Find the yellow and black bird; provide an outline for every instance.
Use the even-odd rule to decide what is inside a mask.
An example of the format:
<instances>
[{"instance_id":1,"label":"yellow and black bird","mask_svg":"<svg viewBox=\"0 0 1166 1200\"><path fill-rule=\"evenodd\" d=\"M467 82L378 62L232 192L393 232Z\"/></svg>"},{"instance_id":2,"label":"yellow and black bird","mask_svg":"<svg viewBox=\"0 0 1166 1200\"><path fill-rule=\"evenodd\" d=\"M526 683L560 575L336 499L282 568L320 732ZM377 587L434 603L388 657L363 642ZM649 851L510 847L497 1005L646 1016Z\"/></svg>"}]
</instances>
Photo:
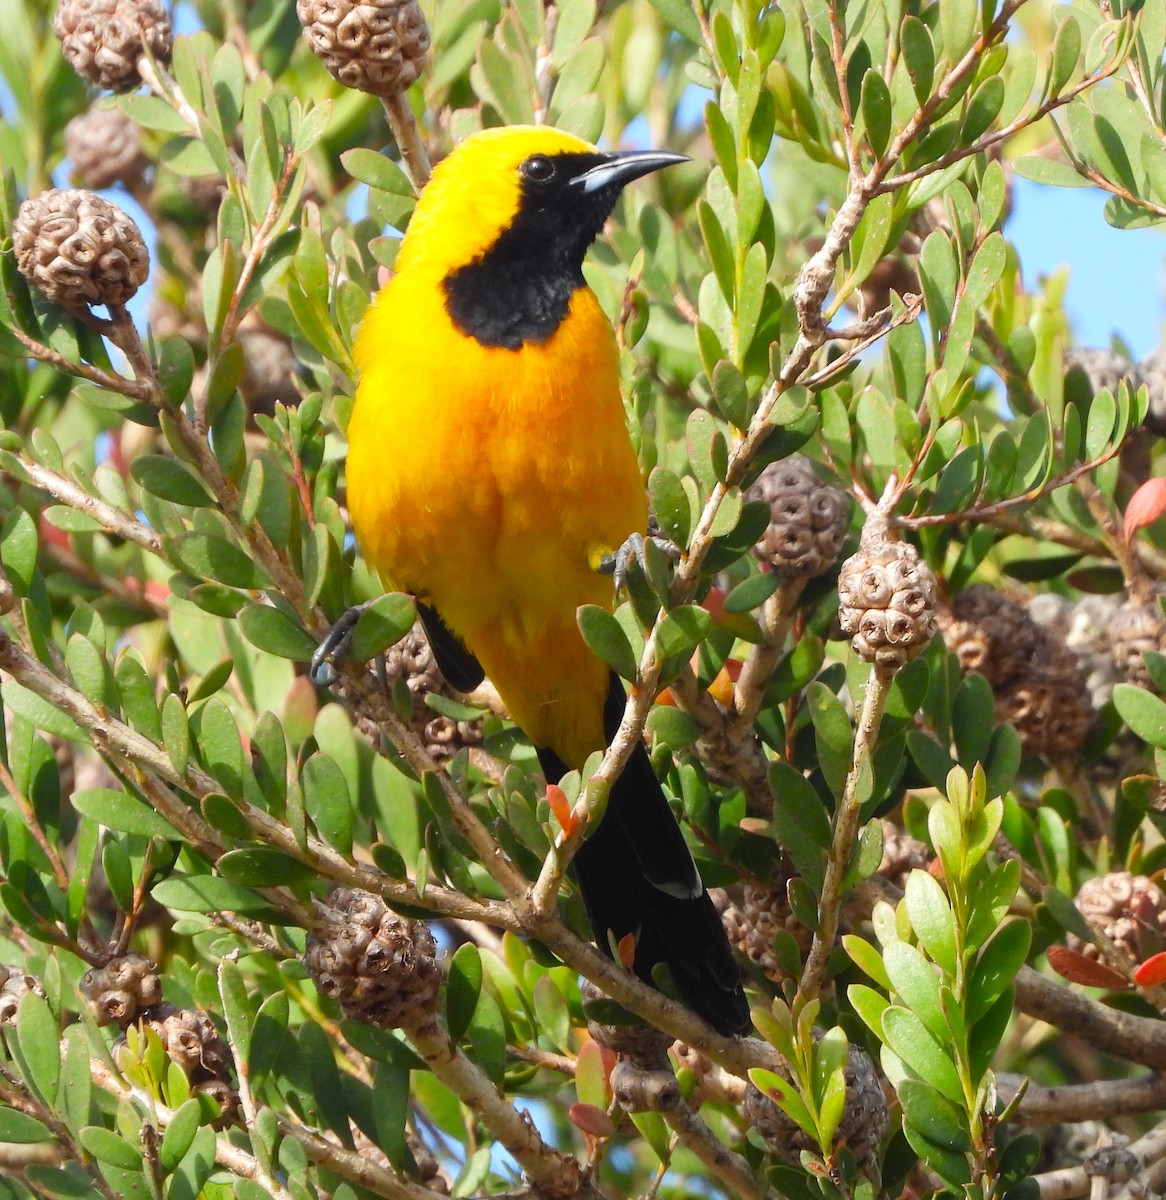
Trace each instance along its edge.
<instances>
[{"instance_id":1,"label":"yellow and black bird","mask_svg":"<svg viewBox=\"0 0 1166 1200\"><path fill-rule=\"evenodd\" d=\"M583 258L628 182L683 158L655 151L603 153L581 139L547 128L511 127L474 134L437 167L414 211L390 281L371 305L358 337L359 388L348 432L347 496L354 532L365 558L386 584L415 594L438 663L451 685L469 691L488 675L513 718L534 744L551 782L606 745L622 717L626 697L619 681L586 645L575 623L580 604L612 605L612 580L599 572L600 562L647 526L645 490L625 421L614 333L582 275ZM724 1033L743 1032L749 1025L747 1005L726 935L641 744L613 788L604 817L575 858L576 875L599 947L634 934L634 971L649 983L656 964L666 964L685 1002Z\"/></svg>"}]
</instances>

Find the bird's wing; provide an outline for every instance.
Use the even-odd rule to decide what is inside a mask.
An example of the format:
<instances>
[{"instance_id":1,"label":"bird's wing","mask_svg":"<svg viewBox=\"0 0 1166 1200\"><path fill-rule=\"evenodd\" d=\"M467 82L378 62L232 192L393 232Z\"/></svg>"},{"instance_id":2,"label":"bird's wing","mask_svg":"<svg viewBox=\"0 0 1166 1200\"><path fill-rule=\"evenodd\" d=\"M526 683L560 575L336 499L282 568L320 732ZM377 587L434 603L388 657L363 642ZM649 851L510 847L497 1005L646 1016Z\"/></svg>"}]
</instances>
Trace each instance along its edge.
<instances>
[{"instance_id":1,"label":"bird's wing","mask_svg":"<svg viewBox=\"0 0 1166 1200\"><path fill-rule=\"evenodd\" d=\"M467 693L474 691L484 680L485 674L481 665L460 639L447 626L435 608L419 601L416 608L438 667L446 681L457 691Z\"/></svg>"}]
</instances>

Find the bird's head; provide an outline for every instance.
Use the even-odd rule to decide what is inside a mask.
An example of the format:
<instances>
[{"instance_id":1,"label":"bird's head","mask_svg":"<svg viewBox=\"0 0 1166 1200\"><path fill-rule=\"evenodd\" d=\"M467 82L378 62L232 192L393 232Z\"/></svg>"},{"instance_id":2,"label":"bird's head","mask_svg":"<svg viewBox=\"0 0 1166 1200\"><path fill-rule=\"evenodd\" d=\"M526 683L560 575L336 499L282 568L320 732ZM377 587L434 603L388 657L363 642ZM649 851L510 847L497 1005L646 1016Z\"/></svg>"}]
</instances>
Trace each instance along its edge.
<instances>
[{"instance_id":1,"label":"bird's head","mask_svg":"<svg viewBox=\"0 0 1166 1200\"><path fill-rule=\"evenodd\" d=\"M548 127L511 126L482 131L466 139L436 168L417 205L396 263L398 270L425 267L441 278L483 257L504 238L537 250L538 257L577 270L589 245L596 238L626 184L661 167L687 160L682 155L651 151L604 152L573 135Z\"/></svg>"}]
</instances>

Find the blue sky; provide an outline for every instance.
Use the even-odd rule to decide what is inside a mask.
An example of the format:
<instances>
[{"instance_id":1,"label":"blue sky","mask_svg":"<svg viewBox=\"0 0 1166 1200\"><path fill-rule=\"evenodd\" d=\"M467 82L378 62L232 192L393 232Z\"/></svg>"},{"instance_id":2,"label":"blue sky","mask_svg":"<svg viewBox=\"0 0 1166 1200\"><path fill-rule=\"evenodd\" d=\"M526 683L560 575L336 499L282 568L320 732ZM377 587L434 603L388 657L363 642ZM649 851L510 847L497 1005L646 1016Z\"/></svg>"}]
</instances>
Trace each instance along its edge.
<instances>
[{"instance_id":1,"label":"blue sky","mask_svg":"<svg viewBox=\"0 0 1166 1200\"><path fill-rule=\"evenodd\" d=\"M1106 196L1095 188L1069 189L1055 188L1016 178L1013 211L1004 233L1018 248L1026 290L1033 291L1040 278L1067 264L1071 276L1065 302L1078 346L1109 347L1114 332L1120 334L1136 360L1162 345L1166 308L1166 225L1159 229L1118 230L1105 223L1103 212Z\"/></svg>"}]
</instances>

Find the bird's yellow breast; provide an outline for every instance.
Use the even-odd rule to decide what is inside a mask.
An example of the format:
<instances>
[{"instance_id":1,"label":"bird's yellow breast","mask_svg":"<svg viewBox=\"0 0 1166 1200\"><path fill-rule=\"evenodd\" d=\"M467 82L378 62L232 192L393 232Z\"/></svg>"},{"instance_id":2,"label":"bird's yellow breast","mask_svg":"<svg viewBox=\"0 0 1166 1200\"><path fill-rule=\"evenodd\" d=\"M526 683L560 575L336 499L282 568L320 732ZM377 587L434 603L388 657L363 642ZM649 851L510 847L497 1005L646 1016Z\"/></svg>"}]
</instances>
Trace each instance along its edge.
<instances>
[{"instance_id":1,"label":"bird's yellow breast","mask_svg":"<svg viewBox=\"0 0 1166 1200\"><path fill-rule=\"evenodd\" d=\"M546 342L524 344L518 351L484 346L454 328L445 311L439 284L422 272L403 272L383 290L368 313L357 341L361 380L349 428L348 507L364 557L389 584L429 600L479 659L525 732L574 764L603 744L601 714L607 669L585 648L574 624L579 604L611 604L612 580L595 570L599 559L646 525L646 503L640 472L626 427L613 333L592 292L584 286L574 291L567 316ZM580 713L571 708L574 694L580 697Z\"/></svg>"}]
</instances>

